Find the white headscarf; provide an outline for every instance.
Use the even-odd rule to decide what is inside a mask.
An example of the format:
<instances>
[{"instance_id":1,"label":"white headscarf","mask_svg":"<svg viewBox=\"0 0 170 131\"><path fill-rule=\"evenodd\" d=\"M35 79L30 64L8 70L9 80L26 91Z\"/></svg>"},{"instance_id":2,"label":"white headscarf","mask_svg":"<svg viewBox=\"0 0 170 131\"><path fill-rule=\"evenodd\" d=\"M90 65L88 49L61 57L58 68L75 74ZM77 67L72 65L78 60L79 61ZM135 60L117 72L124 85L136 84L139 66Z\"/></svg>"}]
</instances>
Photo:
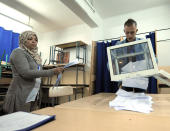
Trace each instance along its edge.
<instances>
[{"instance_id":1,"label":"white headscarf","mask_svg":"<svg viewBox=\"0 0 170 131\"><path fill-rule=\"evenodd\" d=\"M29 38L33 35L35 35L37 38L37 36L34 32L30 31L26 31L22 33L21 33L19 37L19 47L27 51L32 57L36 62L39 66L40 65L42 64L42 60L39 54L38 53L38 47L35 48L31 50L30 49L26 47L26 43L28 39Z\"/></svg>"}]
</instances>

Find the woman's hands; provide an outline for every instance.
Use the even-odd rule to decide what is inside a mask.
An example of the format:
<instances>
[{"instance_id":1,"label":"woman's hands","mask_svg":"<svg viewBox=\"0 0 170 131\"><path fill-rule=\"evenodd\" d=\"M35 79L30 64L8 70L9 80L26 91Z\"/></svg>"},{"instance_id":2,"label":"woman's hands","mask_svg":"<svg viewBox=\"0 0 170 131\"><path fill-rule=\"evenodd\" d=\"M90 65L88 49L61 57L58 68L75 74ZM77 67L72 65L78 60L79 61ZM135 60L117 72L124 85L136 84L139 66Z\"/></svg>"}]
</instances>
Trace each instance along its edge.
<instances>
[{"instance_id":1,"label":"woman's hands","mask_svg":"<svg viewBox=\"0 0 170 131\"><path fill-rule=\"evenodd\" d=\"M64 72L64 68L62 67L58 67L54 69L54 74L59 74Z\"/></svg>"}]
</instances>

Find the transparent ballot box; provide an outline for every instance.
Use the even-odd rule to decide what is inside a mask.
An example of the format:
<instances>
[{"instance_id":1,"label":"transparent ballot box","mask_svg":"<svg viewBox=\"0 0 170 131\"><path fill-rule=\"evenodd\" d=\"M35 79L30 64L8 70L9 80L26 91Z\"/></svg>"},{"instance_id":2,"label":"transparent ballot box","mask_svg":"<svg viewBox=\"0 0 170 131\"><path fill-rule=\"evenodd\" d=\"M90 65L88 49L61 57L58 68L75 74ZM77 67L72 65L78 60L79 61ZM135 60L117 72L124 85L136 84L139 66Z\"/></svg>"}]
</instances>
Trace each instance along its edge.
<instances>
[{"instance_id":1,"label":"transparent ballot box","mask_svg":"<svg viewBox=\"0 0 170 131\"><path fill-rule=\"evenodd\" d=\"M158 73L158 69L155 57L150 40L148 39L143 39L145 40L133 41L135 42L125 43L120 45L112 46L107 48L108 57L108 61L110 70L111 80L114 81L120 81L126 78L140 77L143 76L143 77L152 76Z\"/></svg>"}]
</instances>

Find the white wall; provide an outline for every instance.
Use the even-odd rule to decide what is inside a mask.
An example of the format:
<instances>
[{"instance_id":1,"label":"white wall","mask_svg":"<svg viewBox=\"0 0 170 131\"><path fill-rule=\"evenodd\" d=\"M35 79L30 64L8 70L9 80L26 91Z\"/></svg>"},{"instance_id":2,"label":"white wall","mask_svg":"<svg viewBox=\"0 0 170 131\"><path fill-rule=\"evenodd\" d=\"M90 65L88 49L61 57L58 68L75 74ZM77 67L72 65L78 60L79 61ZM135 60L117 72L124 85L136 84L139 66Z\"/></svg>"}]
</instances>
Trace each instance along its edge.
<instances>
[{"instance_id":1,"label":"white wall","mask_svg":"<svg viewBox=\"0 0 170 131\"><path fill-rule=\"evenodd\" d=\"M53 32L43 33L38 33L39 41L39 45L38 43L39 49L40 52L41 50L42 54L43 63L45 59L48 59L48 63L49 61L50 45L55 45L70 42L76 41L80 40L88 44L87 51L87 64L88 68L90 66L91 52L92 34L92 29L90 28L85 24L81 25L79 25L70 27L65 29ZM76 58L75 50L73 49L71 50L74 50L70 52L70 60L72 60Z\"/></svg>"},{"instance_id":2,"label":"white wall","mask_svg":"<svg viewBox=\"0 0 170 131\"><path fill-rule=\"evenodd\" d=\"M50 48L51 45L54 45L54 43L56 43L58 35L58 33L56 32L42 33L37 32L38 31L32 30L34 31L37 33L38 39L38 48L39 52L41 52L42 59L42 63L44 63L47 58L46 65L49 61L47 60L49 60Z\"/></svg>"},{"instance_id":3,"label":"white wall","mask_svg":"<svg viewBox=\"0 0 170 131\"><path fill-rule=\"evenodd\" d=\"M123 27L124 22L129 18L132 18L136 20L138 24L138 29L139 29L138 33L147 32L153 31L157 29L161 29L170 27L170 5L164 5L166 6L161 6L140 11L129 13L126 14L105 19L103 25L97 28L89 28L86 24L74 26L58 31L39 34L39 49L41 50L43 59L44 60L49 58L49 53L50 51L49 46L51 45L60 44L62 43L74 41L81 40L89 44L88 49L88 67L90 66L91 54L91 46L92 40L96 41L99 40L112 38L122 36L124 36ZM158 57L159 65L170 65L170 59L167 59L168 53L170 49L170 41L166 41L168 42L159 42L158 45ZM159 32L157 34L157 40L165 39L170 38L170 29L169 31L165 31ZM72 52L74 53L70 55L73 57L75 56L75 52ZM141 37L145 37L143 36L138 36Z\"/></svg>"},{"instance_id":4,"label":"white wall","mask_svg":"<svg viewBox=\"0 0 170 131\"><path fill-rule=\"evenodd\" d=\"M138 29L139 29L138 33L147 32L153 31L157 29L170 28L170 5L165 5L167 6L161 6L153 8L147 9L140 11L129 13L123 15L117 16L110 18L104 20L103 30L104 34L103 33L105 39L113 38L121 36L124 36L123 27L124 23L128 18L132 18L136 20L138 24ZM170 41L166 41L168 42L159 42L158 45L158 57L159 65L170 65L170 59L167 59L168 53L170 49ZM167 39L169 38L170 40L170 30L167 31L157 32L157 40ZM138 37L142 37L144 36L140 36Z\"/></svg>"},{"instance_id":5,"label":"white wall","mask_svg":"<svg viewBox=\"0 0 170 131\"><path fill-rule=\"evenodd\" d=\"M107 38L117 37L125 34L123 32L123 27L124 23L128 18L132 18L136 20L138 24L138 29L139 29L138 33L142 32L146 32L155 30L156 29L160 29L170 27L170 21L169 23L170 17L170 12L169 14L170 9L170 5L165 5L167 6L161 6L153 8L147 9L140 11L129 13L122 15L109 18L104 20L104 37Z\"/></svg>"}]
</instances>

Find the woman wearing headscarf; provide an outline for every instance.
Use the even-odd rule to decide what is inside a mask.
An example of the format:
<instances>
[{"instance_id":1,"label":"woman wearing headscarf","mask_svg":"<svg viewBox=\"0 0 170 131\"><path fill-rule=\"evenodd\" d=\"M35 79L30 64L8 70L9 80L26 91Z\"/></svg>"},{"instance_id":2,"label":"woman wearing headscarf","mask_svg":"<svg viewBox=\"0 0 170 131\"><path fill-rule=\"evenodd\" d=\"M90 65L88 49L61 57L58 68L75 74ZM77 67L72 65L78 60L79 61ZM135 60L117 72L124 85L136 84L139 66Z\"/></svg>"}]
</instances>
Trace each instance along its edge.
<instances>
[{"instance_id":1,"label":"woman wearing headscarf","mask_svg":"<svg viewBox=\"0 0 170 131\"><path fill-rule=\"evenodd\" d=\"M34 32L30 31L25 31L20 35L19 40L19 48L14 49L11 54L10 59L11 66L12 68L13 78L6 95L3 107L4 112L6 113L10 113L18 111L24 111L29 112L34 110L37 105L38 94L40 87L41 80L40 77L46 77L54 75L59 73L63 71L63 68L56 68L47 70L43 70L42 67L41 62L42 62L41 58L38 54L38 49L37 45L38 41L37 35Z\"/></svg>"}]
</instances>

